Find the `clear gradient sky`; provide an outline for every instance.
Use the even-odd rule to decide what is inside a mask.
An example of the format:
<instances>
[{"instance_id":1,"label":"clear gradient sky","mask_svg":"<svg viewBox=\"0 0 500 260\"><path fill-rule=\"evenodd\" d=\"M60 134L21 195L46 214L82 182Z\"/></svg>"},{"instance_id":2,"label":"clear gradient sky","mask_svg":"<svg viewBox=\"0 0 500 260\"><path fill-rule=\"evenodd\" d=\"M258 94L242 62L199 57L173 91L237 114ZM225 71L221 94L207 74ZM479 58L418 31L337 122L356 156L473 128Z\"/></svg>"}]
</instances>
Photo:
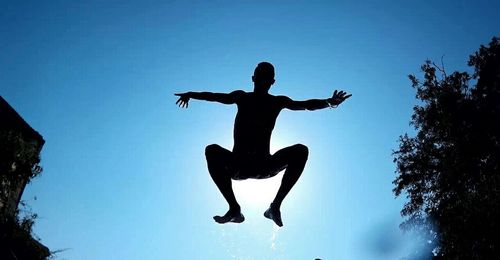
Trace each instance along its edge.
<instances>
[{"instance_id":1,"label":"clear gradient sky","mask_svg":"<svg viewBox=\"0 0 500 260\"><path fill-rule=\"evenodd\" d=\"M406 75L419 72L420 65L428 58L439 61L443 54L446 70L465 70L468 55L500 33L500 1L445 1L217 1L80 1L0 1L0 93L46 140L42 155L43 174L28 186L23 197L39 216L34 231L51 250L68 249L58 254L58 259L315 259L393 259L406 254L411 246L397 229L404 198L394 199L391 182L395 177L391 151L397 147L398 136L412 129L408 124L416 99ZM229 92L235 89L252 90L251 76L256 63L268 60L276 66L276 83L270 93L287 95L295 99L328 98L335 88L345 90L354 95L337 109L308 112L284 111L278 119L272 141L272 151L297 143L306 144L310 150L309 160L302 177L284 202L282 209L284 227L279 229L261 215L273 197L281 176L273 181L237 182L234 187L247 220L239 225L217 225L211 216L226 212L226 204L208 175L204 155L204 146L213 143L232 148L232 128L236 107L193 100L186 111L175 106L174 92L197 91Z\"/></svg>"}]
</instances>

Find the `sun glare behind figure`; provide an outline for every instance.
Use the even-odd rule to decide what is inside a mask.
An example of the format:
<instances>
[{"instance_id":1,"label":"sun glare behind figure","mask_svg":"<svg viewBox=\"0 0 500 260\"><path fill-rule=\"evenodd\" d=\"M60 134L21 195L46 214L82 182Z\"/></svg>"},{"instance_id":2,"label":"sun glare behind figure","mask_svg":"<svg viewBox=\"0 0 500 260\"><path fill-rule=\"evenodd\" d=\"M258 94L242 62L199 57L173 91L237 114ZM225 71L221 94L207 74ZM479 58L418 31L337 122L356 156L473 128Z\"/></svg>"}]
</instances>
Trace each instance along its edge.
<instances>
[{"instance_id":1,"label":"sun glare behind figure","mask_svg":"<svg viewBox=\"0 0 500 260\"><path fill-rule=\"evenodd\" d=\"M272 201L277 192L281 182L282 172L276 176L272 178L263 180L249 179L242 181L233 181L233 189L238 200L242 206L258 207L260 208L268 206Z\"/></svg>"}]
</instances>

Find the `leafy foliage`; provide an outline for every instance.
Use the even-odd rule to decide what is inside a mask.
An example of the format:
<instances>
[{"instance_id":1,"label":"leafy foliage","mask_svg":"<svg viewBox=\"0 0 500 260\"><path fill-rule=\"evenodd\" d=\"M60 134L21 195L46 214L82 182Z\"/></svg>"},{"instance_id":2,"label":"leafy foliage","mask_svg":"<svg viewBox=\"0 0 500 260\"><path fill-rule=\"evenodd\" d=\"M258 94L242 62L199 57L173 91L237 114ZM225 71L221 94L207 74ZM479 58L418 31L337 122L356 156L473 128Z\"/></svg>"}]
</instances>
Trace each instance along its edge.
<instances>
[{"instance_id":1,"label":"leafy foliage","mask_svg":"<svg viewBox=\"0 0 500 260\"><path fill-rule=\"evenodd\" d=\"M1 174L0 177L3 180L13 181L26 178L31 180L43 171L39 165L40 161L38 146L33 144L32 142L25 141L22 135L13 131L0 131L0 140L2 144L0 148L0 170Z\"/></svg>"},{"instance_id":2,"label":"leafy foliage","mask_svg":"<svg viewBox=\"0 0 500 260\"><path fill-rule=\"evenodd\" d=\"M394 182L396 197L405 192L409 200L400 213L407 218L401 227L406 228L426 229L433 253L436 258L456 259L489 259L500 254L500 241L497 237L500 232L498 221L500 217L500 43L498 37L494 37L488 46L481 46L479 50L470 56L468 65L474 68L472 76L465 72L454 72L448 76L443 66L439 66L430 61L426 61L421 68L424 74L423 81L412 75L408 76L416 90L416 97L420 102L415 106L411 121L417 132L413 138L406 134L400 137L398 150L393 153L398 175Z\"/></svg>"},{"instance_id":3,"label":"leafy foliage","mask_svg":"<svg viewBox=\"0 0 500 260\"><path fill-rule=\"evenodd\" d=\"M40 161L39 150L38 145L25 140L21 134L13 131L0 131L0 143L2 144L0 147L0 201L5 202L9 201L12 192L24 182L28 182L41 173L42 169L39 165ZM7 212L0 212L1 217L9 217Z\"/></svg>"},{"instance_id":4,"label":"leafy foliage","mask_svg":"<svg viewBox=\"0 0 500 260\"><path fill-rule=\"evenodd\" d=\"M41 145L33 141L27 141L21 133L17 131L0 129L0 234L0 259L46 259L50 254L50 250L33 238L32 229L34 223L37 216L24 201L20 202L20 208L16 206L19 193L29 181L40 174L43 169L39 166L40 160L39 152Z\"/></svg>"}]
</instances>

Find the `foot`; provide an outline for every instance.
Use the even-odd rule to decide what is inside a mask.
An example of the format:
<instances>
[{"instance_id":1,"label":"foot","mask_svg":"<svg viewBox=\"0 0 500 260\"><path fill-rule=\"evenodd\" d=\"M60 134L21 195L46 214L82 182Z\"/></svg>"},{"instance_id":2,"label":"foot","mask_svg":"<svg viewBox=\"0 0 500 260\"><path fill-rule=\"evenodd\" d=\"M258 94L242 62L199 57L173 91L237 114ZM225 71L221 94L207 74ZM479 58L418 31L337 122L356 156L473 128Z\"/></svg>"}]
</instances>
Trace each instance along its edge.
<instances>
[{"instance_id":1,"label":"foot","mask_svg":"<svg viewBox=\"0 0 500 260\"><path fill-rule=\"evenodd\" d=\"M280 227L284 226L283 225L279 208L273 207L272 205L265 211L264 215L265 217L274 221L276 225L277 225Z\"/></svg>"},{"instance_id":2,"label":"foot","mask_svg":"<svg viewBox=\"0 0 500 260\"><path fill-rule=\"evenodd\" d=\"M245 219L243 215L240 211L234 211L230 210L223 216L214 216L213 218L217 223L222 224L229 222L238 223L242 223Z\"/></svg>"}]
</instances>

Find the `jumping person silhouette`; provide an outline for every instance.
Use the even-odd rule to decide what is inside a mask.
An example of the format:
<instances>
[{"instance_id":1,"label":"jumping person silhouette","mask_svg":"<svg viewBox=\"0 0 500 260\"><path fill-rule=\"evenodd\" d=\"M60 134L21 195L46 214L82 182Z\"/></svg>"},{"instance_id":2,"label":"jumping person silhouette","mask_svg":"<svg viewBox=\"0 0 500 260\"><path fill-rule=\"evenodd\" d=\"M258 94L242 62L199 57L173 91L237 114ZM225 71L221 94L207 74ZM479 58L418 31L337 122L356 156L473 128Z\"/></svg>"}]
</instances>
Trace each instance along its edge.
<instances>
[{"instance_id":1,"label":"jumping person silhouette","mask_svg":"<svg viewBox=\"0 0 500 260\"><path fill-rule=\"evenodd\" d=\"M252 77L254 84L254 92L248 92L237 90L230 93L192 92L174 94L180 97L176 103L181 107L187 107L190 99L204 100L226 104L237 104L238 110L234 125L234 144L232 152L216 144L208 145L205 150L208 170L213 180L229 205L229 211L224 216L214 216L214 220L219 223L235 222L240 223L244 221L244 217L233 192L231 180L242 180L250 178L259 179L266 179L274 176L284 169L286 169L276 196L269 208L265 211L264 216L273 220L279 227L283 225L281 217L280 208L283 200L302 174L308 157L308 148L302 144L298 144L282 149L271 155L270 150L270 141L277 117L282 109L299 110L314 110L337 106L351 96L344 92L335 90L332 97L327 99L314 99L303 101L295 101L286 96L275 96L268 93L269 89L275 82L274 78L275 74L273 65L267 62L261 62L257 66Z\"/></svg>"}]
</instances>

